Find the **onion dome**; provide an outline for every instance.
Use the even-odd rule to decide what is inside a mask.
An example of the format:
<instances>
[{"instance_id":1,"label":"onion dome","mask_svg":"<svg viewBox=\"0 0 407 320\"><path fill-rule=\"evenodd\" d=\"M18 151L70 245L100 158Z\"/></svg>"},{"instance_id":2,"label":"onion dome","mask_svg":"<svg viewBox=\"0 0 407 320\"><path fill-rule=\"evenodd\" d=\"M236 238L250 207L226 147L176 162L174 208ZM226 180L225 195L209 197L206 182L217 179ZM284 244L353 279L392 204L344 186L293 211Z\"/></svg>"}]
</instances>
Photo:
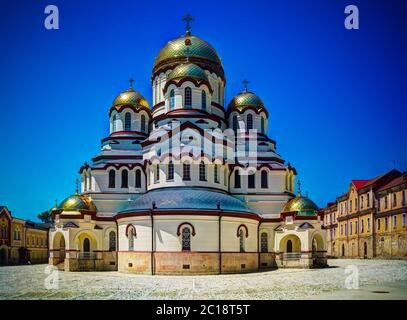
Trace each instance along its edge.
<instances>
[{"instance_id":1,"label":"onion dome","mask_svg":"<svg viewBox=\"0 0 407 320\"><path fill-rule=\"evenodd\" d=\"M288 202L286 204L283 209L282 213L289 212L296 212L298 216L316 216L317 214L318 208L317 206L312 200L305 196L302 196L300 192L299 192L297 196Z\"/></svg>"},{"instance_id":2,"label":"onion dome","mask_svg":"<svg viewBox=\"0 0 407 320\"><path fill-rule=\"evenodd\" d=\"M234 97L228 106L228 111L229 113L237 109L240 113L241 112L247 108L254 108L257 112L264 111L267 115L267 111L261 99L255 94L251 92L250 92L245 89L243 92Z\"/></svg>"},{"instance_id":3,"label":"onion dome","mask_svg":"<svg viewBox=\"0 0 407 320\"><path fill-rule=\"evenodd\" d=\"M56 210L65 211L76 211L83 212L81 211L92 212L96 212L97 210L96 206L92 202L91 198L85 195L81 195L76 193L62 201L58 207L57 206Z\"/></svg>"},{"instance_id":4,"label":"onion dome","mask_svg":"<svg viewBox=\"0 0 407 320\"><path fill-rule=\"evenodd\" d=\"M155 60L153 70L153 79L158 70L164 71L163 69L167 70L172 68L179 63L184 62L187 58L191 61L201 66L202 68L207 69L216 73L220 76L224 78L224 73L221 61L215 49L207 42L195 36L191 36L188 32L185 36L180 37L170 41L161 49Z\"/></svg>"},{"instance_id":5,"label":"onion dome","mask_svg":"<svg viewBox=\"0 0 407 320\"><path fill-rule=\"evenodd\" d=\"M126 106L130 107L137 111L142 108L150 112L150 109L149 104L145 98L137 91L134 90L132 86L130 86L130 88L126 90L121 93L115 98L113 102L109 113L110 113L114 110L118 110L119 111L125 107Z\"/></svg>"},{"instance_id":6,"label":"onion dome","mask_svg":"<svg viewBox=\"0 0 407 320\"><path fill-rule=\"evenodd\" d=\"M164 90L165 91L168 86L172 83L179 85L183 82L188 80L192 81L198 88L204 82L212 92L212 89L210 85L209 80L206 74L202 68L195 64L188 62L179 65L168 75L166 83Z\"/></svg>"}]
</instances>

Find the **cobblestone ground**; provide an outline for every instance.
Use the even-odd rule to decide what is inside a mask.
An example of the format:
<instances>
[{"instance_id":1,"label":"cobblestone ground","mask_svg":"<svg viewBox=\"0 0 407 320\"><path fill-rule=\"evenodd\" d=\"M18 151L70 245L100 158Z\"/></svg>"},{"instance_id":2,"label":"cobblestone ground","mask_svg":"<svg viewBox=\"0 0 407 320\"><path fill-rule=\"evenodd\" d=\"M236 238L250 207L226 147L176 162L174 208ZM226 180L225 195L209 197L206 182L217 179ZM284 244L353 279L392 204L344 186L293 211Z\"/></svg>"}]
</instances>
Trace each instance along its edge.
<instances>
[{"instance_id":1,"label":"cobblestone ground","mask_svg":"<svg viewBox=\"0 0 407 320\"><path fill-rule=\"evenodd\" d=\"M397 286L401 288L401 298L407 299L407 261L397 260L329 260L330 268L308 270L284 269L257 273L234 275L198 276L154 276L127 274L116 272L58 272L58 289L47 289L52 282L46 272L47 265L20 266L0 267L0 299L301 299L344 292L345 281L348 274L344 272L348 266L356 266L359 273L359 284L361 288L384 285Z\"/></svg>"}]
</instances>

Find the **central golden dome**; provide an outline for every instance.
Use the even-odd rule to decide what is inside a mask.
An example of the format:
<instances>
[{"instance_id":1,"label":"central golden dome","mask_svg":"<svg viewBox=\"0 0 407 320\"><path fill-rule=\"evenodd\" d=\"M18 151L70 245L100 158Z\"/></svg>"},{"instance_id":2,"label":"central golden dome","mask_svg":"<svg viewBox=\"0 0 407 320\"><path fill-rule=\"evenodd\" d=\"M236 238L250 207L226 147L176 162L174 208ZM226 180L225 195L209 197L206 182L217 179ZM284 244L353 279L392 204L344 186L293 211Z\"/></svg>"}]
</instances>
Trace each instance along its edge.
<instances>
[{"instance_id":1,"label":"central golden dome","mask_svg":"<svg viewBox=\"0 0 407 320\"><path fill-rule=\"evenodd\" d=\"M179 65L168 75L167 81L175 80L180 78L189 77L193 78L197 80L204 80L208 81L207 75L205 73L200 67L194 64L190 63L187 63Z\"/></svg>"}]
</instances>

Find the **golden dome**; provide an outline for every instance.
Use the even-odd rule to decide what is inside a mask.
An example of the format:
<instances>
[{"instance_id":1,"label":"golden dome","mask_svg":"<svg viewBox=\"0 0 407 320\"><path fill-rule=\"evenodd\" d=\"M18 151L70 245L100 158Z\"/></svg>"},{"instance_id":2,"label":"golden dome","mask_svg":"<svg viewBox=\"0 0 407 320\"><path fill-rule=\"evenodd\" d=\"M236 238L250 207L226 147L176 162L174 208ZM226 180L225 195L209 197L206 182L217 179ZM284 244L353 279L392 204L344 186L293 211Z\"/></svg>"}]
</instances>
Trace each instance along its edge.
<instances>
[{"instance_id":1,"label":"golden dome","mask_svg":"<svg viewBox=\"0 0 407 320\"><path fill-rule=\"evenodd\" d=\"M187 77L190 77L196 80L200 81L205 80L203 81L208 81L208 78L204 71L198 66L192 63L187 63L179 65L168 75L167 81L175 80Z\"/></svg>"},{"instance_id":2,"label":"golden dome","mask_svg":"<svg viewBox=\"0 0 407 320\"><path fill-rule=\"evenodd\" d=\"M155 60L153 70L153 77L160 72L170 69L179 64L185 62L187 58L192 62L203 68L216 73L224 79L224 73L222 63L215 49L207 42L197 37L186 34L186 35L169 41L159 52Z\"/></svg>"},{"instance_id":3,"label":"golden dome","mask_svg":"<svg viewBox=\"0 0 407 320\"><path fill-rule=\"evenodd\" d=\"M113 102L113 107L119 107L125 105L130 105L135 107L139 107L142 106L148 108L150 107L147 101L140 93L140 92L136 91L132 88L129 89L119 94Z\"/></svg>"},{"instance_id":4,"label":"golden dome","mask_svg":"<svg viewBox=\"0 0 407 320\"><path fill-rule=\"evenodd\" d=\"M90 197L83 195L75 194L71 196L62 201L60 205L57 208L57 210L66 211L87 211L96 212L97 210L96 206L95 206L90 198Z\"/></svg>"},{"instance_id":5,"label":"golden dome","mask_svg":"<svg viewBox=\"0 0 407 320\"><path fill-rule=\"evenodd\" d=\"M289 201L288 201L284 207L282 212L297 212L297 215L304 216L314 216L317 214L318 208L316 204L310 199L308 197L302 196L300 192L296 197Z\"/></svg>"},{"instance_id":6,"label":"golden dome","mask_svg":"<svg viewBox=\"0 0 407 320\"><path fill-rule=\"evenodd\" d=\"M266 110L262 101L258 96L253 93L246 90L234 97L228 106L228 110L230 111L235 108L241 111L245 108L248 107L253 107L257 110L260 111L261 109Z\"/></svg>"}]
</instances>

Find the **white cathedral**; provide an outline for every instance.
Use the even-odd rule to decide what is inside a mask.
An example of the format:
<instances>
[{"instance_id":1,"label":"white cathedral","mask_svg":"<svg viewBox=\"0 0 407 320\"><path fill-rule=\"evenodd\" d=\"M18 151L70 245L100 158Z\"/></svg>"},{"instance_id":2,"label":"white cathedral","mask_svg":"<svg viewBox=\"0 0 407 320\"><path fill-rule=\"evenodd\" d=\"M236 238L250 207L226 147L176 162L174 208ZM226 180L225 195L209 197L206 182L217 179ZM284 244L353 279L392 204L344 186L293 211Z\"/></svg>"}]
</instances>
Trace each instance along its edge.
<instances>
[{"instance_id":1,"label":"white cathedral","mask_svg":"<svg viewBox=\"0 0 407 320\"><path fill-rule=\"evenodd\" d=\"M276 152L276 142L268 137L268 112L261 99L245 87L225 108L224 93L226 78L221 61L215 49L207 42L191 34L188 23L186 34L167 43L160 51L155 59L151 78L153 94L152 107L132 86L115 97L109 111L110 135L103 139L100 153L80 168L81 189L51 210L54 224L49 233L50 263L66 271L109 270L150 274L212 274L249 272L278 267L305 267L326 266L326 241L321 216L316 205L299 190L296 197L294 193L296 170Z\"/></svg>"}]
</instances>

